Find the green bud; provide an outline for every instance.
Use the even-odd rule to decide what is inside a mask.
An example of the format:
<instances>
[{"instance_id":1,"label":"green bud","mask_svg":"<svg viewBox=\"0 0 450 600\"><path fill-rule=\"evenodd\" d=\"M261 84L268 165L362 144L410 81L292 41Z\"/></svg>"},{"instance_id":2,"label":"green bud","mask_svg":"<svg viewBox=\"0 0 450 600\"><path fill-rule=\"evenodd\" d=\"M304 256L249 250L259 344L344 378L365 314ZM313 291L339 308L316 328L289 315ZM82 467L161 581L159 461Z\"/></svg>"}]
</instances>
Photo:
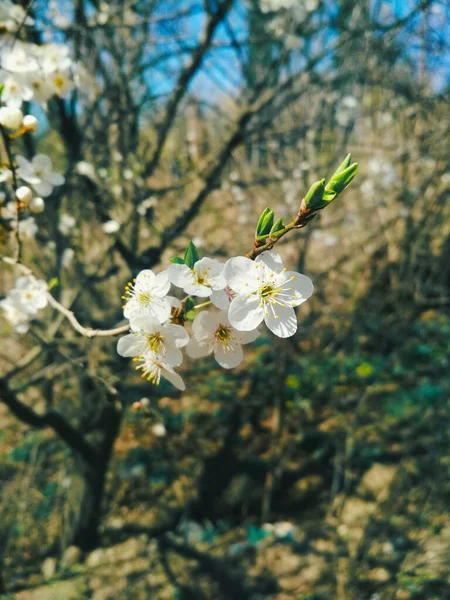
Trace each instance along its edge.
<instances>
[{"instance_id":1,"label":"green bud","mask_svg":"<svg viewBox=\"0 0 450 600\"><path fill-rule=\"evenodd\" d=\"M185 264L185 260L177 256L170 258L169 259L170 262L176 264Z\"/></svg>"},{"instance_id":2,"label":"green bud","mask_svg":"<svg viewBox=\"0 0 450 600\"><path fill-rule=\"evenodd\" d=\"M358 163L354 163L339 172L340 171L336 171L326 186L326 192L335 192L335 196L338 194L345 190L354 178L359 168Z\"/></svg>"},{"instance_id":3,"label":"green bud","mask_svg":"<svg viewBox=\"0 0 450 600\"><path fill-rule=\"evenodd\" d=\"M304 199L304 203L306 207L310 210L318 210L326 206L326 202L323 201L323 196L325 189L325 178L312 184Z\"/></svg>"},{"instance_id":4,"label":"green bud","mask_svg":"<svg viewBox=\"0 0 450 600\"><path fill-rule=\"evenodd\" d=\"M285 226L282 218L279 218L274 224L271 229L270 232L270 237L272 238L276 238L280 236L284 231L285 230Z\"/></svg>"},{"instance_id":5,"label":"green bud","mask_svg":"<svg viewBox=\"0 0 450 600\"><path fill-rule=\"evenodd\" d=\"M255 237L258 241L262 241L264 239L268 236L273 225L274 219L274 211L267 207L261 214L258 221L256 228Z\"/></svg>"},{"instance_id":6,"label":"green bud","mask_svg":"<svg viewBox=\"0 0 450 600\"><path fill-rule=\"evenodd\" d=\"M195 245L192 241L190 241L186 249L184 257L184 262L188 267L192 269L197 261L200 259L200 256L197 249Z\"/></svg>"},{"instance_id":7,"label":"green bud","mask_svg":"<svg viewBox=\"0 0 450 600\"><path fill-rule=\"evenodd\" d=\"M49 281L48 286L48 290L50 291L59 285L59 279L56 277L54 277Z\"/></svg>"}]
</instances>

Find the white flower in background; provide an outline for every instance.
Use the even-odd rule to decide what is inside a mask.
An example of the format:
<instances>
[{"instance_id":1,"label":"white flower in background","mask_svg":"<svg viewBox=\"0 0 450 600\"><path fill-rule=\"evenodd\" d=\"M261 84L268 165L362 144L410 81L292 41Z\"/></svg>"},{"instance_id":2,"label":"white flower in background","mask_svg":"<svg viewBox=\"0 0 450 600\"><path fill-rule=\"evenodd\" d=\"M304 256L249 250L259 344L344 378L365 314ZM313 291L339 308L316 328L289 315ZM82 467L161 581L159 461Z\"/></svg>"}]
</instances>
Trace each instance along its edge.
<instances>
[{"instance_id":1,"label":"white flower in background","mask_svg":"<svg viewBox=\"0 0 450 600\"><path fill-rule=\"evenodd\" d=\"M149 316L139 316L131 319L130 324L131 333L121 338L118 342L117 351L120 356L127 357L133 357L142 356L149 352L174 367L181 365L183 358L180 348L186 346L189 341L189 335L182 326L169 323L162 324L157 320Z\"/></svg>"},{"instance_id":2,"label":"white flower in background","mask_svg":"<svg viewBox=\"0 0 450 600\"><path fill-rule=\"evenodd\" d=\"M102 224L102 228L105 233L110 234L116 233L120 229L121 225L118 221L114 220L110 220Z\"/></svg>"},{"instance_id":3,"label":"white flower in background","mask_svg":"<svg viewBox=\"0 0 450 600\"><path fill-rule=\"evenodd\" d=\"M124 307L124 316L129 319L134 319L135 317L147 315L157 320L161 323L165 322L170 317L171 311L171 305L167 295L171 285L169 279L167 270L156 274L151 270L147 269L140 272L136 278L125 287L125 296L122 298L126 301Z\"/></svg>"},{"instance_id":4,"label":"white flower in background","mask_svg":"<svg viewBox=\"0 0 450 600\"><path fill-rule=\"evenodd\" d=\"M139 215L144 216L149 208L151 208L157 205L157 198L153 196L151 196L140 203L137 208L137 211Z\"/></svg>"},{"instance_id":5,"label":"white flower in background","mask_svg":"<svg viewBox=\"0 0 450 600\"><path fill-rule=\"evenodd\" d=\"M96 178L96 173L95 168L92 164L87 161L82 160L84 161L80 161L75 165L75 169L77 173L88 178L95 180Z\"/></svg>"},{"instance_id":6,"label":"white flower in background","mask_svg":"<svg viewBox=\"0 0 450 600\"><path fill-rule=\"evenodd\" d=\"M59 224L58 227L59 231L64 235L68 235L72 229L76 226L76 220L73 216L66 214L68 213L63 213L60 218Z\"/></svg>"},{"instance_id":7,"label":"white flower in background","mask_svg":"<svg viewBox=\"0 0 450 600\"><path fill-rule=\"evenodd\" d=\"M388 189L395 183L397 176L395 166L391 163L379 157L374 157L368 161L368 171L375 181L378 186L384 189Z\"/></svg>"},{"instance_id":8,"label":"white flower in background","mask_svg":"<svg viewBox=\"0 0 450 600\"><path fill-rule=\"evenodd\" d=\"M239 295L231 302L228 315L231 324L239 331L252 331L264 320L268 328L276 335L283 338L293 336L297 329L297 321L294 308L308 299L313 294L313 286L311 280L304 275L284 269L281 259L275 252L269 251L263 253L253 261L244 257L236 257L228 260L225 266L224 274L230 288Z\"/></svg>"},{"instance_id":9,"label":"white flower in background","mask_svg":"<svg viewBox=\"0 0 450 600\"><path fill-rule=\"evenodd\" d=\"M55 94L62 98L70 91L74 88L74 82L70 74L62 70L58 70L50 74L48 78L49 83L53 86Z\"/></svg>"},{"instance_id":10,"label":"white flower in background","mask_svg":"<svg viewBox=\"0 0 450 600\"><path fill-rule=\"evenodd\" d=\"M25 181L31 185L39 195L45 198L51 195L54 186L59 186L65 183L65 179L63 175L52 171L52 162L50 158L43 154L38 154L33 157L31 162L19 154L16 159L18 166L18 175Z\"/></svg>"},{"instance_id":11,"label":"white flower in background","mask_svg":"<svg viewBox=\"0 0 450 600\"><path fill-rule=\"evenodd\" d=\"M46 307L48 302L47 297L47 291L48 287L46 282L42 280L37 280L33 275L26 275L18 278L13 289L9 292L8 297L17 308L28 315L34 315L40 310Z\"/></svg>"},{"instance_id":12,"label":"white flower in background","mask_svg":"<svg viewBox=\"0 0 450 600\"><path fill-rule=\"evenodd\" d=\"M26 14L25 10L19 5L14 3L9 0L3 0L0 4L0 31L4 30L11 33L15 33L19 27L23 24L28 26L33 24L34 20Z\"/></svg>"},{"instance_id":13,"label":"white flower in background","mask_svg":"<svg viewBox=\"0 0 450 600\"><path fill-rule=\"evenodd\" d=\"M22 238L30 239L34 238L38 231L38 227L34 218L30 217L19 222L19 232Z\"/></svg>"},{"instance_id":14,"label":"white flower in background","mask_svg":"<svg viewBox=\"0 0 450 600\"><path fill-rule=\"evenodd\" d=\"M30 46L21 43L13 45L10 49L2 51L1 66L6 72L15 74L16 75L24 74L25 75L38 70L39 66L35 58L28 50Z\"/></svg>"},{"instance_id":15,"label":"white flower in background","mask_svg":"<svg viewBox=\"0 0 450 600\"><path fill-rule=\"evenodd\" d=\"M170 281L178 287L182 288L186 294L202 297L210 297L213 291L226 288L226 282L223 273L224 264L216 260L205 257L195 263L192 270L187 265L175 264L170 265L168 269L169 277Z\"/></svg>"},{"instance_id":16,"label":"white flower in background","mask_svg":"<svg viewBox=\"0 0 450 600\"><path fill-rule=\"evenodd\" d=\"M180 375L175 372L172 366L158 358L157 356L151 353L146 353L144 356L132 359L136 362L135 369L142 371L142 377L158 386L162 377L166 379L178 389L184 392L185 388L185 385Z\"/></svg>"},{"instance_id":17,"label":"white flower in background","mask_svg":"<svg viewBox=\"0 0 450 600\"><path fill-rule=\"evenodd\" d=\"M337 106L336 115L336 120L338 124L342 127L346 127L353 121L354 121L357 115L359 106L356 98L352 96L344 96L340 101Z\"/></svg>"},{"instance_id":18,"label":"white flower in background","mask_svg":"<svg viewBox=\"0 0 450 600\"><path fill-rule=\"evenodd\" d=\"M158 424L153 425L151 429L152 433L157 437L164 437L167 433L167 431L163 423L156 423Z\"/></svg>"},{"instance_id":19,"label":"white flower in background","mask_svg":"<svg viewBox=\"0 0 450 600\"><path fill-rule=\"evenodd\" d=\"M62 252L61 264L63 268L69 268L73 260L75 253L73 249L71 248L67 248Z\"/></svg>"},{"instance_id":20,"label":"white flower in background","mask_svg":"<svg viewBox=\"0 0 450 600\"><path fill-rule=\"evenodd\" d=\"M4 78L0 76L0 82L3 86L2 101L6 106L19 108L23 101L27 101L31 100L33 96L33 92L29 85L19 78L8 75Z\"/></svg>"},{"instance_id":21,"label":"white flower in background","mask_svg":"<svg viewBox=\"0 0 450 600\"><path fill-rule=\"evenodd\" d=\"M17 333L23 334L27 332L29 328L30 317L17 307L13 300L9 297L7 297L0 301L0 308L4 311L4 315L6 319L11 325Z\"/></svg>"},{"instance_id":22,"label":"white flower in background","mask_svg":"<svg viewBox=\"0 0 450 600\"><path fill-rule=\"evenodd\" d=\"M206 356L213 353L216 360L223 368L229 369L237 366L243 361L243 354L242 345L252 342L259 336L259 332L255 330L242 332L235 329L231 325L226 311L215 312L205 311L197 316L192 324L194 336L189 342L186 348L187 355L193 358L198 358Z\"/></svg>"},{"instance_id":23,"label":"white flower in background","mask_svg":"<svg viewBox=\"0 0 450 600\"><path fill-rule=\"evenodd\" d=\"M73 63L73 62L69 55L69 46L62 44L49 43L40 47L39 58L40 66L45 73L52 73L56 71L66 71L70 69Z\"/></svg>"},{"instance_id":24,"label":"white flower in background","mask_svg":"<svg viewBox=\"0 0 450 600\"><path fill-rule=\"evenodd\" d=\"M22 124L26 131L30 132L34 132L38 130L39 126L39 124L38 120L34 115L28 114L23 117L23 121Z\"/></svg>"},{"instance_id":25,"label":"white flower in background","mask_svg":"<svg viewBox=\"0 0 450 600\"><path fill-rule=\"evenodd\" d=\"M0 167L0 183L9 182L13 181L13 175L11 170L6 167Z\"/></svg>"}]
</instances>

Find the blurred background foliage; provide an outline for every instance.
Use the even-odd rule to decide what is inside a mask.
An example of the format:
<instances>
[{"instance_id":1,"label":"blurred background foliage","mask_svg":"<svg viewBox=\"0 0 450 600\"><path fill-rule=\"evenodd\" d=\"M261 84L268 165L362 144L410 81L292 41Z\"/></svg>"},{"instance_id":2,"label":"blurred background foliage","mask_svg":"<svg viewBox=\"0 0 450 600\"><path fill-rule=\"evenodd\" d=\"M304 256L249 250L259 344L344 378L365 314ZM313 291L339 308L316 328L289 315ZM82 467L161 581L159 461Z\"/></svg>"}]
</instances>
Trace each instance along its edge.
<instances>
[{"instance_id":1,"label":"blurred background foliage","mask_svg":"<svg viewBox=\"0 0 450 600\"><path fill-rule=\"evenodd\" d=\"M121 320L120 288L143 267L162 268L193 239L202 253L222 259L251 250L257 217L267 205L285 219L294 216L310 184L331 174L348 151L361 166L353 185L304 230L278 244L286 263L313 278L316 294L299 309L299 331L293 339L279 340L265 334L247 351L244 365L230 373L218 369L211 359L184 363L187 393L177 394L168 383L154 389L136 377L129 362L116 356L114 340L82 340L50 310L25 338L17 335L2 321L1 370L17 369L14 388L21 401L41 415L56 410L93 446L100 460L91 464L79 456L76 443L60 439L49 427L31 428L0 403L0 598L75 598L234 599L450 599L450 431L449 378L450 307L449 23L450 7L447 1L250 0L246 1L34 1L34 40L66 42L91 76L67 101L51 100L39 134L23 141L23 152L45 151L66 174L67 184L49 200L35 239L27 241L24 260L47 280L58 278L54 293L84 324L106 328ZM143 396L150 398L151 410L132 411L131 406ZM112 218L120 224L119 232L107 233L102 226ZM12 286L12 273L1 274L2 294ZM19 367L36 345L41 349L32 363ZM2 253L8 254L15 240L4 235ZM154 434L157 422L165 424L166 436Z\"/></svg>"}]
</instances>

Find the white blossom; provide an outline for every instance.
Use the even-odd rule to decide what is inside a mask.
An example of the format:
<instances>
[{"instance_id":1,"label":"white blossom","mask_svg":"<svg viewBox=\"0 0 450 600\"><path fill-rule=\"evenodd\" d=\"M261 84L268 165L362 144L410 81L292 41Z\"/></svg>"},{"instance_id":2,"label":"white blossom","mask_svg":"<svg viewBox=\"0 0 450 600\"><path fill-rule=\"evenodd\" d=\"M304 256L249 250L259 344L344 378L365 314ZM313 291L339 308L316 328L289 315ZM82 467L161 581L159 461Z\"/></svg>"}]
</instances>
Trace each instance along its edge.
<instances>
[{"instance_id":1,"label":"white blossom","mask_svg":"<svg viewBox=\"0 0 450 600\"><path fill-rule=\"evenodd\" d=\"M210 297L213 291L226 288L226 282L223 273L224 264L214 259L205 257L196 262L192 269L185 265L177 264L173 264L168 268L169 278L172 283L178 287L182 288L186 294L202 297Z\"/></svg>"},{"instance_id":2,"label":"white blossom","mask_svg":"<svg viewBox=\"0 0 450 600\"><path fill-rule=\"evenodd\" d=\"M231 325L226 311L215 312L205 311L199 314L195 319L193 323L193 335L186 348L187 355L193 358L198 358L206 356L213 353L216 360L223 368L229 369L237 366L243 361L243 354L242 345L247 344L255 340L259 336L259 332L255 330L242 332L237 330Z\"/></svg>"},{"instance_id":3,"label":"white blossom","mask_svg":"<svg viewBox=\"0 0 450 600\"><path fill-rule=\"evenodd\" d=\"M148 316L133 317L130 322L130 327L131 333L123 337L118 341L117 350L118 354L124 357L133 357L142 356L149 352L174 367L181 365L183 358L180 348L184 347L189 341L189 335L182 326L169 323L162 324L157 320L147 315Z\"/></svg>"},{"instance_id":4,"label":"white blossom","mask_svg":"<svg viewBox=\"0 0 450 600\"><path fill-rule=\"evenodd\" d=\"M26 205L28 205L31 201L33 197L31 189L27 186L19 186L15 192L16 200Z\"/></svg>"},{"instance_id":5,"label":"white blossom","mask_svg":"<svg viewBox=\"0 0 450 600\"><path fill-rule=\"evenodd\" d=\"M76 226L76 220L73 216L66 214L68 213L63 213L60 218L59 224L58 227L59 231L64 235L68 235L72 229Z\"/></svg>"},{"instance_id":6,"label":"white blossom","mask_svg":"<svg viewBox=\"0 0 450 600\"><path fill-rule=\"evenodd\" d=\"M121 226L119 222L115 220L110 220L103 223L102 228L105 233L110 234L116 233L120 228Z\"/></svg>"},{"instance_id":7,"label":"white blossom","mask_svg":"<svg viewBox=\"0 0 450 600\"><path fill-rule=\"evenodd\" d=\"M129 319L134 319L135 317L147 315L154 318L161 323L165 322L170 316L171 310L171 304L167 297L167 294L170 288L170 283L167 270L156 274L151 270L147 269L140 272L136 278L125 287L125 296L122 298L126 301L124 307L124 316Z\"/></svg>"},{"instance_id":8,"label":"white blossom","mask_svg":"<svg viewBox=\"0 0 450 600\"><path fill-rule=\"evenodd\" d=\"M311 280L304 275L284 269L281 259L275 252L269 251L263 253L253 261L244 257L236 257L228 260L225 266L224 274L230 288L239 295L231 301L229 312L229 321L238 331L250 331L254 329L264 320L269 329L276 335L283 338L293 336L297 329L297 322L294 307L299 305L309 298L313 292L313 286Z\"/></svg>"},{"instance_id":9,"label":"white blossom","mask_svg":"<svg viewBox=\"0 0 450 600\"><path fill-rule=\"evenodd\" d=\"M44 198L50 196L54 186L61 186L65 181L65 177L58 173L52 171L52 160L47 156L43 154L38 154L33 157L31 162L21 155L17 155L18 170L18 174L23 180L32 185L38 194Z\"/></svg>"},{"instance_id":10,"label":"white blossom","mask_svg":"<svg viewBox=\"0 0 450 600\"><path fill-rule=\"evenodd\" d=\"M17 308L26 314L33 316L40 310L46 307L48 302L47 297L47 291L48 287L46 282L42 280L37 280L33 275L26 275L18 278L13 289L9 292L8 297Z\"/></svg>"},{"instance_id":11,"label":"white blossom","mask_svg":"<svg viewBox=\"0 0 450 600\"><path fill-rule=\"evenodd\" d=\"M68 268L71 264L75 254L74 250L71 248L67 248L62 252L61 264L63 268Z\"/></svg>"},{"instance_id":12,"label":"white blossom","mask_svg":"<svg viewBox=\"0 0 450 600\"><path fill-rule=\"evenodd\" d=\"M19 232L22 238L24 238L33 239L38 231L38 227L34 218L29 216L28 218L24 219L19 222Z\"/></svg>"}]
</instances>

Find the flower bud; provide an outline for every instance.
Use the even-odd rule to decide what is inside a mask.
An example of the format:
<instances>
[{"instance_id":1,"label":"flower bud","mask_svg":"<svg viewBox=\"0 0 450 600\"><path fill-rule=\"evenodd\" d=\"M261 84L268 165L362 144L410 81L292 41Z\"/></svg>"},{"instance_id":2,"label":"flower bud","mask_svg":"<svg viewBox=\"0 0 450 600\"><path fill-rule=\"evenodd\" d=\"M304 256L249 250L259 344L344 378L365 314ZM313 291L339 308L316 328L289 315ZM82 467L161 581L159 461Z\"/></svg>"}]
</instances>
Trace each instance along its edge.
<instances>
[{"instance_id":1,"label":"flower bud","mask_svg":"<svg viewBox=\"0 0 450 600\"><path fill-rule=\"evenodd\" d=\"M132 404L132 408L134 411L138 411L142 409L143 408L142 405L140 401L137 401Z\"/></svg>"},{"instance_id":2,"label":"flower bud","mask_svg":"<svg viewBox=\"0 0 450 600\"><path fill-rule=\"evenodd\" d=\"M16 199L26 205L27 205L31 202L33 197L31 189L27 186L20 186L16 191L15 193Z\"/></svg>"},{"instance_id":3,"label":"flower bud","mask_svg":"<svg viewBox=\"0 0 450 600\"><path fill-rule=\"evenodd\" d=\"M16 130L20 128L22 124L23 120L23 115L22 111L18 108L10 107L2 107L0 110L0 125L12 130Z\"/></svg>"},{"instance_id":4,"label":"flower bud","mask_svg":"<svg viewBox=\"0 0 450 600\"><path fill-rule=\"evenodd\" d=\"M38 130L39 124L37 118L33 115L25 115L23 119L23 127L27 130L25 131L34 132Z\"/></svg>"},{"instance_id":5,"label":"flower bud","mask_svg":"<svg viewBox=\"0 0 450 600\"><path fill-rule=\"evenodd\" d=\"M33 213L40 213L44 211L45 207L45 203L42 197L34 197L31 201L29 205L29 210Z\"/></svg>"}]
</instances>

